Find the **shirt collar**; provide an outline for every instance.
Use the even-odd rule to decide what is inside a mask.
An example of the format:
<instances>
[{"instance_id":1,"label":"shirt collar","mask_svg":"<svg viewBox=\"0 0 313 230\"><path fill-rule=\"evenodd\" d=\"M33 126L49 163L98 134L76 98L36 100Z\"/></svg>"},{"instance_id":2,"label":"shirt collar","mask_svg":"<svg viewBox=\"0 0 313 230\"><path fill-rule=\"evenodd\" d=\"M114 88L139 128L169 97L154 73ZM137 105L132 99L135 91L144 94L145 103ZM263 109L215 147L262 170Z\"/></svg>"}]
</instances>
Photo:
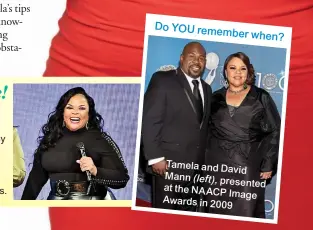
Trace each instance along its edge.
<instances>
[{"instance_id":1,"label":"shirt collar","mask_svg":"<svg viewBox=\"0 0 313 230\"><path fill-rule=\"evenodd\" d=\"M181 69L181 70L184 74L189 83L192 83L192 80L196 80L200 82L200 77L196 78L193 78L188 75Z\"/></svg>"}]
</instances>

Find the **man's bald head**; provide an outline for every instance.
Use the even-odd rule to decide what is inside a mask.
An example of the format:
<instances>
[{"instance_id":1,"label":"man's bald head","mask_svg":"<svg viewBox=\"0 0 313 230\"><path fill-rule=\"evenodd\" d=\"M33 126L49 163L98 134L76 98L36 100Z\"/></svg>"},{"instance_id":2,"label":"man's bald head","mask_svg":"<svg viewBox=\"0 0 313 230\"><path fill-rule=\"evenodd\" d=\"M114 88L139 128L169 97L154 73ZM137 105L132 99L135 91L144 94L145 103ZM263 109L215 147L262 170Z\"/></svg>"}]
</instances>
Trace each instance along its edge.
<instances>
[{"instance_id":1,"label":"man's bald head","mask_svg":"<svg viewBox=\"0 0 313 230\"><path fill-rule=\"evenodd\" d=\"M191 42L186 45L185 46L180 57L180 66L183 71L189 76L193 78L197 78L201 76L202 75L204 71L204 67L206 63L206 52L203 46L198 42Z\"/></svg>"},{"instance_id":2,"label":"man's bald head","mask_svg":"<svg viewBox=\"0 0 313 230\"><path fill-rule=\"evenodd\" d=\"M185 45L183 49L182 54L183 55L187 53L187 55L190 51L190 49L192 49L196 47L201 50L202 50L202 51L204 54L204 56L206 52L204 48L201 43L197 42L189 42L189 43Z\"/></svg>"}]
</instances>

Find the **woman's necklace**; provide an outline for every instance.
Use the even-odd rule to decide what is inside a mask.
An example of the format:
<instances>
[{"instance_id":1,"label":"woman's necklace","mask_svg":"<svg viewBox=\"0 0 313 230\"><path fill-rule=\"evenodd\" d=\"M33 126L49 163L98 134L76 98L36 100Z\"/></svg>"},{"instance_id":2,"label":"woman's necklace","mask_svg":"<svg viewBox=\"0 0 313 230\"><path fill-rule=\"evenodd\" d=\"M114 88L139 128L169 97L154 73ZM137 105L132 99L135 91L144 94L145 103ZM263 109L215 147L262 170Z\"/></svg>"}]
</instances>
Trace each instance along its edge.
<instances>
[{"instance_id":1,"label":"woman's necklace","mask_svg":"<svg viewBox=\"0 0 313 230\"><path fill-rule=\"evenodd\" d=\"M242 89L236 91L234 90L230 90L232 89L228 88L229 92L234 93L232 94L237 94L244 91L247 87L243 87Z\"/></svg>"}]
</instances>

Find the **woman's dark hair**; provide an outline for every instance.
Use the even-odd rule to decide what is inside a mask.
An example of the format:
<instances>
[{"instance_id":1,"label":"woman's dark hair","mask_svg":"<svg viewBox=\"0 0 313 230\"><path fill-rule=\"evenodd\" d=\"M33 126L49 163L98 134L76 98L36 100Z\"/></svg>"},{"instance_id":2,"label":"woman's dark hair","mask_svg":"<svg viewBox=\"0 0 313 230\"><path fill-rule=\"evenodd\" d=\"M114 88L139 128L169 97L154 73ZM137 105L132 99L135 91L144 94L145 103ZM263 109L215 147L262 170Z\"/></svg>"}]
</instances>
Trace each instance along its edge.
<instances>
[{"instance_id":1,"label":"woman's dark hair","mask_svg":"<svg viewBox=\"0 0 313 230\"><path fill-rule=\"evenodd\" d=\"M228 63L234 58L238 58L243 61L243 62L246 66L248 71L247 77L246 84L251 85L253 85L255 82L255 71L253 66L250 62L250 60L248 56L244 53L242 52L238 52L232 54L227 57L224 63L223 72L224 79L227 81L227 78L225 72L227 68Z\"/></svg>"},{"instance_id":2,"label":"woman's dark hair","mask_svg":"<svg viewBox=\"0 0 313 230\"><path fill-rule=\"evenodd\" d=\"M103 133L103 119L101 115L96 112L95 108L95 104L93 98L88 95L85 90L81 87L77 87L69 90L61 96L57 105L54 111L49 114L47 123L42 126L41 131L43 135L38 137L37 141L38 141L39 145L35 152L35 158L37 155L37 160L40 154L45 151L51 147L55 146L56 142L63 136L63 115L65 106L66 106L71 98L76 95L79 94L83 95L87 100L89 107L89 112L88 129L94 129L98 130Z\"/></svg>"}]
</instances>

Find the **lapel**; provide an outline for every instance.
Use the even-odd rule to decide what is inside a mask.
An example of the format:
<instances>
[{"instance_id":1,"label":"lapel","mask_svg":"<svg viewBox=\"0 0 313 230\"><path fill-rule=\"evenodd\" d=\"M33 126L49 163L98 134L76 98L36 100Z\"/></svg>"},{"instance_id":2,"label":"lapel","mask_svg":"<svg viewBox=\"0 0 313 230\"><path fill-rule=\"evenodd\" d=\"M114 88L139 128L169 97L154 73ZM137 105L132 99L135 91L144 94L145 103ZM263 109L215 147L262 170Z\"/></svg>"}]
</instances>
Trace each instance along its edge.
<instances>
[{"instance_id":1,"label":"lapel","mask_svg":"<svg viewBox=\"0 0 313 230\"><path fill-rule=\"evenodd\" d=\"M207 116L208 106L209 106L208 97L208 88L207 83L203 80L201 78L201 83L203 90L204 99L203 100L204 106L204 110L203 117L200 127L202 127L203 123L205 120Z\"/></svg>"},{"instance_id":2,"label":"lapel","mask_svg":"<svg viewBox=\"0 0 313 230\"><path fill-rule=\"evenodd\" d=\"M185 75L179 67L177 70L176 68L176 77L182 88L186 97L187 97L189 103L193 111L195 116L194 117L197 121L197 113L194 104L194 97L191 90L189 83L185 76ZM203 104L204 102L204 114L200 127L201 128L206 115L207 107L207 99L208 101L207 94L207 89L203 80L201 78L202 88L203 86L204 99Z\"/></svg>"}]
</instances>

